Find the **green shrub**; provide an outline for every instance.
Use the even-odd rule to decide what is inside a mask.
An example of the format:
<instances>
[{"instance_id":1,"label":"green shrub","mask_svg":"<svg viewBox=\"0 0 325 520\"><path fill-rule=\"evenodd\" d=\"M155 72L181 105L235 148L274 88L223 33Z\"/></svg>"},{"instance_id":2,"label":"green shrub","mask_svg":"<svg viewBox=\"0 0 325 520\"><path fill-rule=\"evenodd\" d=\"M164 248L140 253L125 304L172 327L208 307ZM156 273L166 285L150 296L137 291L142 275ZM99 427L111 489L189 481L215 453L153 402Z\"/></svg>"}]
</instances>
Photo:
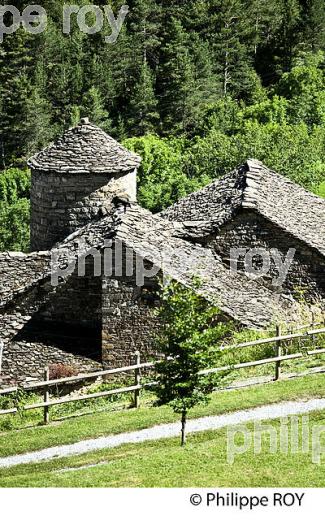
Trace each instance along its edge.
<instances>
[{"instance_id":1,"label":"green shrub","mask_svg":"<svg viewBox=\"0 0 325 520\"><path fill-rule=\"evenodd\" d=\"M30 172L25 170L14 169L10 169L0 173L0 251L21 251L26 252L29 250L30 236L30 204L29 200L30 194Z\"/></svg>"}]
</instances>

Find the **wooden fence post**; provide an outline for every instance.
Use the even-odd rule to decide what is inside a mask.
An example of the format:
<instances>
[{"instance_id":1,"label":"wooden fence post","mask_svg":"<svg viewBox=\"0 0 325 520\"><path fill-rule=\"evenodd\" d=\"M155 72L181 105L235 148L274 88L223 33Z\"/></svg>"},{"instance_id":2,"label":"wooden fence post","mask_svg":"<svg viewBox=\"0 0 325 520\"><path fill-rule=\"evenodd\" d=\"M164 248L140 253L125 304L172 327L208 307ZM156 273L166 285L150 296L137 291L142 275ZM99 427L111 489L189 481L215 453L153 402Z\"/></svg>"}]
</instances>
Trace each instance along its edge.
<instances>
[{"instance_id":1,"label":"wooden fence post","mask_svg":"<svg viewBox=\"0 0 325 520\"><path fill-rule=\"evenodd\" d=\"M50 417L49 414L49 408L48 406L44 406L44 424L48 424L49 422ZM50 397L49 388L50 387L44 387L44 402L48 402ZM49 381L49 367L46 367L44 371L44 381Z\"/></svg>"},{"instance_id":2,"label":"wooden fence post","mask_svg":"<svg viewBox=\"0 0 325 520\"><path fill-rule=\"evenodd\" d=\"M281 375L281 361L276 361L275 366L275 381L277 381L280 379ZM276 356L278 357L282 356L282 343L279 339L276 343ZM277 325L276 330L276 335L277 337L281 336L282 331L281 330L281 326L279 325Z\"/></svg>"},{"instance_id":3,"label":"wooden fence post","mask_svg":"<svg viewBox=\"0 0 325 520\"><path fill-rule=\"evenodd\" d=\"M134 407L139 409L140 405L140 389L136 389L134 393ZM141 373L139 368L135 368L135 386L139 386L141 383ZM139 365L141 362L141 358L140 353L141 352L137 351L134 356L135 365Z\"/></svg>"}]
</instances>

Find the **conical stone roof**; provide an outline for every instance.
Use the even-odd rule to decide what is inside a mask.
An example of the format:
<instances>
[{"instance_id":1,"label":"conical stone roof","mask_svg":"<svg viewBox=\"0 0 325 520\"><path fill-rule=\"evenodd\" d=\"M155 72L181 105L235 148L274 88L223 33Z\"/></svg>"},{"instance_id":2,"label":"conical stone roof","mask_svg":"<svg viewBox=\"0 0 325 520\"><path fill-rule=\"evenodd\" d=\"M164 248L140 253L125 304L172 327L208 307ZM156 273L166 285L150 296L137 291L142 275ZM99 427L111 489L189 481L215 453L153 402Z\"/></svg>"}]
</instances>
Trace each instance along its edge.
<instances>
[{"instance_id":1,"label":"conical stone roof","mask_svg":"<svg viewBox=\"0 0 325 520\"><path fill-rule=\"evenodd\" d=\"M34 170L57 173L73 173L78 174L83 173L87 174L92 173L116 174L129 172L139 167L141 161L140 157L126 149L102 130L96 126L90 123L88 119L82 119L77 126L68 130L58 140L42 151L38 153L28 160L28 166Z\"/></svg>"}]
</instances>

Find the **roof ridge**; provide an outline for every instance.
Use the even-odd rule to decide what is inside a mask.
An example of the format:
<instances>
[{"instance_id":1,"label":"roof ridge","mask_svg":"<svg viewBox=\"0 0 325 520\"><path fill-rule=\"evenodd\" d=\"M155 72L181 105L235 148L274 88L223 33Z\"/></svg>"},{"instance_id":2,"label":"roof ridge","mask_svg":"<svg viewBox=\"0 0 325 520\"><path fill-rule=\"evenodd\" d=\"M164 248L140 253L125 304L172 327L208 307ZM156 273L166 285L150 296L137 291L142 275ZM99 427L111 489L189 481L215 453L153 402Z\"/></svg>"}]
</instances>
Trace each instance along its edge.
<instances>
[{"instance_id":1,"label":"roof ridge","mask_svg":"<svg viewBox=\"0 0 325 520\"><path fill-rule=\"evenodd\" d=\"M243 167L247 166L247 170L245 174L246 185L243 191L242 207L249 209L258 209L258 199L259 189L261 186L260 182L262 175L262 171L265 167L262 162L255 159L248 159Z\"/></svg>"},{"instance_id":2,"label":"roof ridge","mask_svg":"<svg viewBox=\"0 0 325 520\"><path fill-rule=\"evenodd\" d=\"M265 197L265 186L261 185L267 183L272 176L274 181L280 182L282 186L289 186L295 190L295 194L299 193L304 197L308 197L309 203L314 202L318 204L325 204L325 200L295 182L291 179L283 175L268 167L261 162L250 158L247 162L247 167L246 180L247 186L244 192L243 203L243 207L249 209L258 210L261 215L268 220L296 239L317 250L321 255L325 256L325 250L320 244L316 245L313 240L311 241L309 235L305 233L304 236L281 221L276 213L273 214L266 210L265 203L268 204L268 196Z\"/></svg>"},{"instance_id":3,"label":"roof ridge","mask_svg":"<svg viewBox=\"0 0 325 520\"><path fill-rule=\"evenodd\" d=\"M205 233L209 228L214 231L231 220L241 208L257 212L292 236L316 250L325 257L325 243L324 234L318 231L323 229L325 224L325 199L316 195L285 175L275 171L256 159L248 159L234 170L209 184L202 189L182 199L160 214L163 218L180 222L205 222L210 223L204 229ZM188 237L200 235L191 232Z\"/></svg>"}]
</instances>

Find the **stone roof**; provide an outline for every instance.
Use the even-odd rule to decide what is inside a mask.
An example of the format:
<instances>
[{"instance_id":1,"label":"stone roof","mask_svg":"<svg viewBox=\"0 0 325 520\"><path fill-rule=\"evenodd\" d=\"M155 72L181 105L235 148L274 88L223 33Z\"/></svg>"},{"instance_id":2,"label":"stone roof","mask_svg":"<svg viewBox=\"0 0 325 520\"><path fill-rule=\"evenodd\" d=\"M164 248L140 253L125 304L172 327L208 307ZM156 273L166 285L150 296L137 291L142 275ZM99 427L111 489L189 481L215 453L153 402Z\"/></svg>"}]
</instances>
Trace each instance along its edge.
<instances>
[{"instance_id":1,"label":"stone roof","mask_svg":"<svg viewBox=\"0 0 325 520\"><path fill-rule=\"evenodd\" d=\"M183 223L184 235L200 235L209 234L213 231L217 232L222 225L231 220L242 207L257 212L296 238L325 255L325 199L314 195L285 177L274 172L255 159L249 161L229 174L183 199L160 214L160 216L166 219Z\"/></svg>"},{"instance_id":2,"label":"stone roof","mask_svg":"<svg viewBox=\"0 0 325 520\"><path fill-rule=\"evenodd\" d=\"M26 264L26 275L20 287L8 287L5 298L0 301L0 309L13 304L16 297L29 294L36 284L42 284L41 296L43 299L43 292L50 289L50 276L57 271L61 284L70 277L74 270L67 268L96 249L102 249L111 240L118 240L134 251L139 257L156 266L166 275L188 287L192 286L194 277L199 277L202 282L200 293L208 300L214 303L227 315L244 325L254 328L264 328L277 321L292 323L299 320L298 306L291 298L275 292L265 287L257 280L251 279L244 272L233 273L213 250L192 244L180 237L182 223L167 221L134 204L127 203L117 197L115 201L115 211L98 221L89 224L71 235L52 250L56 262L50 265L49 258L50 253L33 254L35 258L43 258L43 266L39 263L34 267L30 264L31 255L22 255L21 262ZM19 268L14 258L8 258L9 268L13 265L19 280Z\"/></svg>"},{"instance_id":3,"label":"stone roof","mask_svg":"<svg viewBox=\"0 0 325 520\"><path fill-rule=\"evenodd\" d=\"M265 327L276 320L294 321L297 316L297 306L291 299L267 289L255 280L250 279L243 273L232 273L223 263L221 259L211 250L205 249L198 245L193 245L178 237L179 231L179 223L169 223L134 204L124 212L117 212L114 217L110 216L89 225L70 236L58 247L58 266L66 264L68 258L72 261L78 256L84 255L87 249L104 247L105 241L114 239L119 240L132 250L141 258L156 266L166 275L189 287L193 285L193 277L199 277L203 283L200 289L201 294L209 300L219 306L224 313L243 324L255 328Z\"/></svg>"},{"instance_id":4,"label":"stone roof","mask_svg":"<svg viewBox=\"0 0 325 520\"><path fill-rule=\"evenodd\" d=\"M0 308L16 297L37 284L40 280L44 278L44 274L49 271L50 263L50 252L43 252L27 254L6 252L0 254Z\"/></svg>"},{"instance_id":5,"label":"stone roof","mask_svg":"<svg viewBox=\"0 0 325 520\"><path fill-rule=\"evenodd\" d=\"M140 157L126 149L102 130L88 121L88 119L82 119L80 123L75 127L68 130L54 143L39 153L30 158L27 165L34 170L46 172L52 172L60 174L65 173L85 173L116 174L129 172L139 167L141 161Z\"/></svg>"}]
</instances>

